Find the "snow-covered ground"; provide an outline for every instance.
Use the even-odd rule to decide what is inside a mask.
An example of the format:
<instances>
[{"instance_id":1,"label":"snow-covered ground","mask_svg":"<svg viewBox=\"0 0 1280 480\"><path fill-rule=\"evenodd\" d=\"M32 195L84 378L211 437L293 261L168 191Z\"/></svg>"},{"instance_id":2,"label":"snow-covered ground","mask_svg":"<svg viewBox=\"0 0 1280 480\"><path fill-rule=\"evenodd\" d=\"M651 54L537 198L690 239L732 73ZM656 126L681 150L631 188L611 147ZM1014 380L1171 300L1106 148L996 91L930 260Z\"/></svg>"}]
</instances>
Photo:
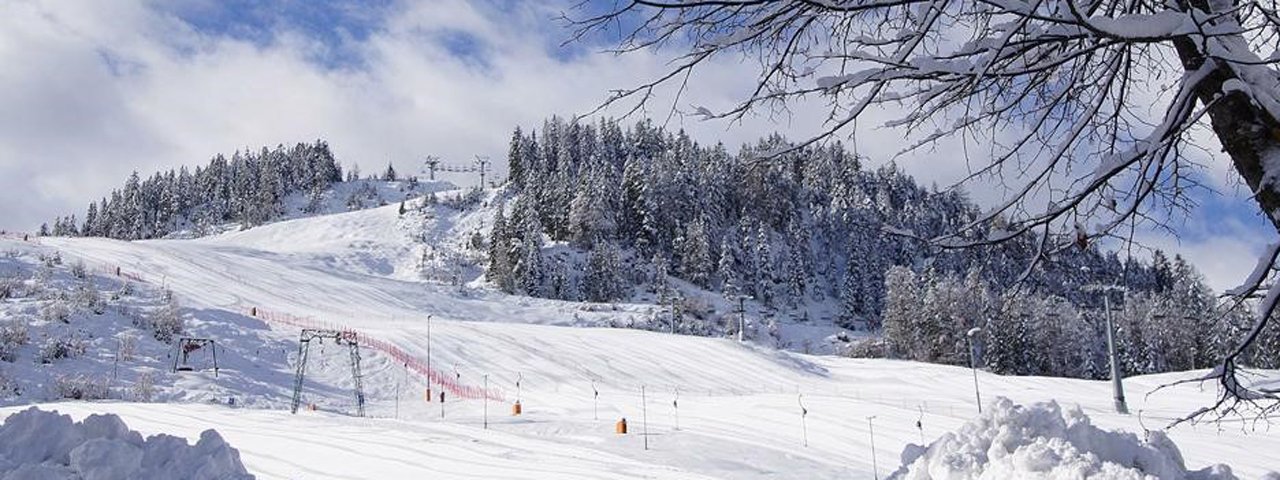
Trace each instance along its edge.
<instances>
[{"instance_id":1,"label":"snow-covered ground","mask_svg":"<svg viewBox=\"0 0 1280 480\"><path fill-rule=\"evenodd\" d=\"M172 433L192 439L197 432L214 427L239 451L249 471L263 478L412 478L429 474L454 478L865 478L897 469L905 446L929 442L974 418L973 375L968 369L899 361L810 356L716 338L690 337L627 329L579 328L646 314L648 306L581 304L507 296L473 284L459 286L422 281L414 262L420 258L424 228L428 245L463 237L488 219L473 214L444 219L441 213L400 215L395 204L383 208L288 221L202 239L123 242L100 239L41 238L42 247L97 265L117 265L174 291L194 323L207 322L205 334L223 340L241 362L211 380L208 373L187 373L181 385L194 391L211 382L223 390L197 404L63 403L42 405L78 417L97 412L116 413L140 433ZM442 420L439 402L425 403L423 381L384 356L367 351L364 381L371 419L353 418L344 353L331 345L308 363L318 372L305 395L321 409L290 415L287 411L246 408L287 406L292 353L275 349L297 335L297 330L269 325L246 314L256 308L350 326L421 358L465 384L500 389L505 401L447 400ZM1004 396L1022 404L1054 399L1066 408L1077 406L1100 427L1134 432L1139 436L1213 400L1212 386L1186 385L1146 395L1156 387L1194 372L1126 379L1132 415L1112 414L1109 383L1050 378L1006 377L978 373L984 400ZM1280 438L1262 423L1231 419L1217 424L1179 427L1166 432L1193 471L1217 463L1229 464L1241 478L1257 478L1280 467ZM614 435L614 423L625 416L633 434ZM207 403L224 395L240 398L235 407ZM510 403L519 398L525 414L512 417ZM251 331L267 348L254 347L242 334ZM0 240L0 250L15 248L16 240Z\"/></svg>"},{"instance_id":2,"label":"snow-covered ground","mask_svg":"<svg viewBox=\"0 0 1280 480\"><path fill-rule=\"evenodd\" d=\"M228 446L216 431L206 430L195 436L199 439L191 446L186 440L168 434L142 435L128 427L118 416L110 414L94 414L74 421L67 415L31 408L6 416L0 429L0 475L5 479L81 479L85 480L136 479L142 480L180 478L195 480L238 480L251 479L234 448Z\"/></svg>"}]
</instances>

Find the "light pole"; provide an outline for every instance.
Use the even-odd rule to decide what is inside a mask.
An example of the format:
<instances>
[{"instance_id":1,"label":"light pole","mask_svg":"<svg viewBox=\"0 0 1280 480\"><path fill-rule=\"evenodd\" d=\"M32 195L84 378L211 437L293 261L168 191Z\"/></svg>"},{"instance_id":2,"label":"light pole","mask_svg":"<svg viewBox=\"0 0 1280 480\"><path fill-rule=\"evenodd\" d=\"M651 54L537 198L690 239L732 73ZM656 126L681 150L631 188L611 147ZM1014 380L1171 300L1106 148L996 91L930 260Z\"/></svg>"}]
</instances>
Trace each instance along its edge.
<instances>
[{"instance_id":1,"label":"light pole","mask_svg":"<svg viewBox=\"0 0 1280 480\"><path fill-rule=\"evenodd\" d=\"M1109 298L1112 291L1119 291L1123 294L1128 293L1124 286L1092 284L1084 287L1085 290L1102 292L1107 344L1111 378L1113 386L1114 407L1117 413L1128 414L1120 372L1119 360L1115 340L1115 330L1112 318ZM1084 272L1088 273L1088 267L1083 267Z\"/></svg>"},{"instance_id":2,"label":"light pole","mask_svg":"<svg viewBox=\"0 0 1280 480\"><path fill-rule=\"evenodd\" d=\"M969 346L969 352L971 367L973 373L975 392L975 396L977 403L979 413L982 414L982 405L979 387L976 360L976 351L974 341L975 337L983 332L982 328L975 327L968 330L967 335Z\"/></svg>"},{"instance_id":3,"label":"light pole","mask_svg":"<svg viewBox=\"0 0 1280 480\"><path fill-rule=\"evenodd\" d=\"M671 312L669 330L669 334L676 334L676 325L678 314L678 306L677 302L678 294L673 294L670 298L670 306Z\"/></svg>"},{"instance_id":4,"label":"light pole","mask_svg":"<svg viewBox=\"0 0 1280 480\"><path fill-rule=\"evenodd\" d=\"M745 341L745 300L751 298L751 296L739 294L737 297L739 304L737 313L739 314L739 322L737 334L737 339L740 343Z\"/></svg>"},{"instance_id":5,"label":"light pole","mask_svg":"<svg viewBox=\"0 0 1280 480\"><path fill-rule=\"evenodd\" d=\"M1114 405L1117 413L1128 414L1120 372L1119 361L1115 343L1115 331L1109 304L1110 291L1119 289L1122 293L1126 290L1122 287L1114 286L1101 287L1103 294L1106 324L1106 328L1108 347L1108 352L1110 360L1110 370L1112 379L1114 395Z\"/></svg>"}]
</instances>

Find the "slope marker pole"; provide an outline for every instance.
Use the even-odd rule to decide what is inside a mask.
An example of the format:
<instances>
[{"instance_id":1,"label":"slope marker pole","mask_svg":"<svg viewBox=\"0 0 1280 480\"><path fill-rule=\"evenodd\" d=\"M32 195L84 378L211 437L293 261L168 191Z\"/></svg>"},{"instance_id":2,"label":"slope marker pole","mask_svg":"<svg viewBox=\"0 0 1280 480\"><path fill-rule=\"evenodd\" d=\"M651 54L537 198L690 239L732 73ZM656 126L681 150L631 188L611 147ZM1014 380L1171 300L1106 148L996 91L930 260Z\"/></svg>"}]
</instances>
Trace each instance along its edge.
<instances>
[{"instance_id":1,"label":"slope marker pole","mask_svg":"<svg viewBox=\"0 0 1280 480\"><path fill-rule=\"evenodd\" d=\"M645 451L649 450L648 439L649 434L647 426L647 402L644 385L641 386L642 400L642 415L643 427L644 447Z\"/></svg>"},{"instance_id":2,"label":"slope marker pole","mask_svg":"<svg viewBox=\"0 0 1280 480\"><path fill-rule=\"evenodd\" d=\"M807 424L806 419L808 411L803 402L803 395L798 393L798 403L800 407L801 413L801 418L802 433L803 445L808 448L807 429Z\"/></svg>"},{"instance_id":3,"label":"slope marker pole","mask_svg":"<svg viewBox=\"0 0 1280 480\"><path fill-rule=\"evenodd\" d=\"M870 439L871 439L870 443L873 465L873 476L874 480L878 480L878 471L874 441L874 430L873 421L876 417L875 415L867 417L869 427Z\"/></svg>"}]
</instances>

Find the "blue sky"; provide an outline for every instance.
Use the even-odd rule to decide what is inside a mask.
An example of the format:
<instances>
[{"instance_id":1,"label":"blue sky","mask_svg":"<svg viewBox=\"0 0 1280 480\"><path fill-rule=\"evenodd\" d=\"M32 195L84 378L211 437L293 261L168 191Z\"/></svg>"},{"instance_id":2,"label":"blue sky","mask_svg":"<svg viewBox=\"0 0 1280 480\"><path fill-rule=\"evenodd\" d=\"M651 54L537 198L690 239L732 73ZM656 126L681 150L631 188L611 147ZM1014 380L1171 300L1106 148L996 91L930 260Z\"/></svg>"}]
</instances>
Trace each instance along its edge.
<instances>
[{"instance_id":1,"label":"blue sky","mask_svg":"<svg viewBox=\"0 0 1280 480\"><path fill-rule=\"evenodd\" d=\"M0 3L0 64L24 67L0 71L0 196L0 229L30 229L59 214L82 211L89 201L110 192L133 170L146 173L178 166L202 164L215 153L325 138L346 165L359 164L366 172L393 162L403 171L414 171L426 154L464 162L479 153L501 160L514 125L533 126L550 114L571 115L593 108L613 90L663 72L665 56L644 53L621 57L597 53L602 44L561 45L570 32L555 18L573 4L569 0L545 2L506 0L362 1L142 0L16 0ZM1228 286L1253 264L1253 255L1276 236L1241 189L1232 186L1224 160L1209 160L1204 181L1221 193L1196 192L1200 205L1179 228L1177 236L1145 231L1140 237L1150 245L1185 254L1204 270L1216 287ZM777 130L796 137L816 131L825 113L820 106L798 105L790 118L752 118L733 126L675 117L669 127L687 129L698 140L737 145ZM701 105L724 107L750 87L755 74L751 64L725 58L701 73L677 108ZM964 162L941 149L897 160L898 165L925 183L947 184L965 173ZM904 144L900 132L862 128L858 140L873 162L882 161ZM651 115L664 119L670 92L660 92ZM996 201L977 188L969 195L982 204ZM589 7L612 5L606 0Z\"/></svg>"}]
</instances>

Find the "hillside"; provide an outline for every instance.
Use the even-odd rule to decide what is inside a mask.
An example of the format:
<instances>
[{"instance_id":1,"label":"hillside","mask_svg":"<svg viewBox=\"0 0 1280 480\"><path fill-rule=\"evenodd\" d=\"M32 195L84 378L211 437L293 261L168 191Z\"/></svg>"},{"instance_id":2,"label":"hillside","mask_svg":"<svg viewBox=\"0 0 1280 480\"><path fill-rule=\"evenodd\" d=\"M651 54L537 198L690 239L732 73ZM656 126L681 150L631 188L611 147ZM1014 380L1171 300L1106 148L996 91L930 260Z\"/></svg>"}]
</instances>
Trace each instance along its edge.
<instances>
[{"instance_id":1,"label":"hillside","mask_svg":"<svg viewBox=\"0 0 1280 480\"><path fill-rule=\"evenodd\" d=\"M980 328L986 368L999 373L1100 379L1107 376L1105 305L1123 306L1117 317L1122 372L1131 375L1208 368L1233 349L1251 324L1249 313L1218 301L1196 268L1179 256L1113 245L1064 224L1012 236L1024 227L1000 214L990 218L962 189L923 185L891 164L869 167L866 159L837 142L798 145L776 134L733 150L722 144L700 144L685 134L642 121L629 126L607 119L589 123L552 117L535 130L515 129L507 158L512 173L499 194L487 241L485 278L503 292L575 301L652 303L661 307L635 327L706 336L737 336L740 298L751 306L746 335L763 342L805 352L831 352L962 365L968 364L967 331ZM1268 331L1244 359L1249 366L1280 367L1280 335ZM1107 302L1095 287L1101 285L1123 286L1123 296L1113 290ZM875 342L850 342L851 336L878 336Z\"/></svg>"},{"instance_id":2,"label":"hillside","mask_svg":"<svg viewBox=\"0 0 1280 480\"><path fill-rule=\"evenodd\" d=\"M579 327L621 324L648 314L650 304L588 304L506 295L478 282L479 270L471 270L458 285L426 280L413 260L428 252L465 252L468 233L484 228L486 209L457 210L443 204L401 216L397 204L368 210L292 220L199 239L126 242L99 238L43 238L37 247L6 239L0 249L38 248L95 266L117 266L173 291L188 319L245 359L212 380L206 372L178 375L174 385L197 391L205 381L221 385L212 399L236 396L237 407L79 403L45 405L80 417L91 412L115 412L140 432L171 431L188 435L212 427L238 448L248 470L265 478L379 478L409 472L457 477L660 478L825 478L889 473L907 443L921 443L960 426L975 413L972 375L967 369L902 361L810 356L732 340L623 329ZM297 329L261 320L271 311L359 329L363 338L393 343L418 360L430 356L434 370L469 387L487 385L497 393L492 401L448 399L442 421L438 402L423 402L423 379L366 347L365 387L372 419L353 419L343 353L334 349L312 358L306 401L320 403L320 412L294 416L270 410L242 410L243 406L278 408L287 404L290 351L276 359L248 353L263 346L293 344ZM1214 392L1191 384L1146 396L1155 386L1192 373L1126 379L1134 415L1111 414L1108 383L1036 377L1006 377L979 372L983 399L1004 396L1023 403L1055 399L1067 406L1078 405L1099 425L1141 434L1212 400ZM1256 478L1279 463L1280 442L1251 423L1229 420L1218 427L1181 427L1168 431L1192 470L1223 461L1245 478ZM642 435L614 436L611 424L625 416L636 433L647 415L650 450L644 451ZM876 458L872 458L867 416L874 416ZM527 414L510 417L510 402L519 398ZM648 411L641 411L640 387L644 386ZM802 427L799 400L808 412Z\"/></svg>"},{"instance_id":3,"label":"hillside","mask_svg":"<svg viewBox=\"0 0 1280 480\"><path fill-rule=\"evenodd\" d=\"M1194 265L1158 250L1133 257L1068 233L1045 231L973 248L935 248L923 239L947 238L948 244L981 243L1018 227L1001 218L976 222L982 210L960 190L923 186L890 164L871 169L838 142L799 148L777 134L731 152L723 145L703 146L684 135L642 121L628 128L613 120L586 123L551 117L536 131L515 130L507 157L510 176L493 189L454 190L450 183L400 175L391 165L377 176L361 177L356 166L343 169L323 141L215 156L206 166L130 178L107 198L91 203L81 224L73 215L54 221L53 235L135 239L208 237L289 220L396 204L397 225L332 224L297 232L295 223L235 238L242 244L310 256L331 268L468 289L560 300L568 315L557 323L605 325L710 337L744 337L760 344L806 353L829 353L967 365L970 348L981 348L983 365L995 373L1099 379L1108 377L1104 306L1116 305L1117 349L1123 374L1134 375L1209 368L1233 350L1250 325L1249 311L1217 300ZM1280 368L1280 333L1267 331L1240 360L1249 367ZM326 251L341 244L361 253L357 256L331 256ZM1098 285L1122 285L1125 294L1098 295ZM967 332L980 327L978 347L969 346ZM625 311L626 315L594 315L599 309Z\"/></svg>"}]
</instances>

